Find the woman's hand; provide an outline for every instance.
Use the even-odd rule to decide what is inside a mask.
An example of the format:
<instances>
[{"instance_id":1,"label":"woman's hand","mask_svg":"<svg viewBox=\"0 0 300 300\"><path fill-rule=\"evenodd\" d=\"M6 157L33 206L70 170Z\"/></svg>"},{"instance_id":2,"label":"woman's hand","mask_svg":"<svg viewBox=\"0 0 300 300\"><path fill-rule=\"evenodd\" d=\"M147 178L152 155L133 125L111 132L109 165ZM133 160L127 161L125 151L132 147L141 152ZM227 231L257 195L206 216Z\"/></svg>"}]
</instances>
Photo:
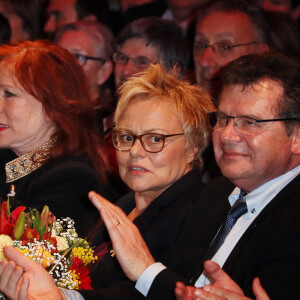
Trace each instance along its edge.
<instances>
[{"instance_id":1,"label":"woman's hand","mask_svg":"<svg viewBox=\"0 0 300 300\"><path fill-rule=\"evenodd\" d=\"M45 299L52 300L61 300L65 299L62 292L57 288L53 279L49 273L39 264L31 260L17 250L10 246L6 246L4 249L4 253L10 261L9 262L5 261L0 262L0 290L6 294L11 300L24 300L37 299L41 300Z\"/></svg>"},{"instance_id":2,"label":"woman's hand","mask_svg":"<svg viewBox=\"0 0 300 300\"><path fill-rule=\"evenodd\" d=\"M156 262L155 261L150 252L137 227L132 223L121 209L94 192L90 192L89 197L90 199L100 212L101 217L104 222L109 233L116 256L124 272L129 279L136 282L147 267Z\"/></svg>"}]
</instances>

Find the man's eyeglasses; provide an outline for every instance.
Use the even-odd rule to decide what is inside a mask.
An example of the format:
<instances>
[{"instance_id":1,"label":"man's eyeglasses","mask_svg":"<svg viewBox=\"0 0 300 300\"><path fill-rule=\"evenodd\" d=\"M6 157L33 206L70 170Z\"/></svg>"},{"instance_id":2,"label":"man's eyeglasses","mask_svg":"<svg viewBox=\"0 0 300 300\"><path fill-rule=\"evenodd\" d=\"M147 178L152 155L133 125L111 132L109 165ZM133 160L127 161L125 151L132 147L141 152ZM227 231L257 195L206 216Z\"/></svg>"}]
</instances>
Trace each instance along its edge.
<instances>
[{"instance_id":1,"label":"man's eyeglasses","mask_svg":"<svg viewBox=\"0 0 300 300\"><path fill-rule=\"evenodd\" d=\"M235 129L240 133L243 134L247 134L249 135L258 133L261 128L261 123L269 122L282 121L286 122L287 121L300 121L300 119L291 117L292 118L283 118L269 119L259 120L248 117L234 116L228 116L222 113L218 112L210 112L212 113L208 113L209 122L211 127L215 130L223 130L228 124L231 118L233 120L233 124Z\"/></svg>"},{"instance_id":2,"label":"man's eyeglasses","mask_svg":"<svg viewBox=\"0 0 300 300\"><path fill-rule=\"evenodd\" d=\"M151 153L157 153L162 151L164 147L165 143L165 139L170 137L184 135L184 133L166 135L155 133L150 133L139 135L135 135L126 131L122 131L114 130L112 134L112 138L115 149L119 151L130 151L136 140L139 139L144 150Z\"/></svg>"},{"instance_id":3,"label":"man's eyeglasses","mask_svg":"<svg viewBox=\"0 0 300 300\"><path fill-rule=\"evenodd\" d=\"M246 46L259 43L258 41L253 41L248 43L236 44L232 44L228 42L218 42L211 45L208 44L206 40L202 40L194 42L194 50L195 54L199 55L203 55L204 51L208 48L211 47L214 53L218 56L222 58L225 58L231 55L233 51L233 48L237 47Z\"/></svg>"},{"instance_id":4,"label":"man's eyeglasses","mask_svg":"<svg viewBox=\"0 0 300 300\"><path fill-rule=\"evenodd\" d=\"M152 63L153 63L151 60L144 56L139 56L132 58L128 57L128 56L121 52L115 52L113 55L113 61L116 63L123 64L127 64L130 59L134 65L138 68L143 69L145 68Z\"/></svg>"},{"instance_id":5,"label":"man's eyeglasses","mask_svg":"<svg viewBox=\"0 0 300 300\"><path fill-rule=\"evenodd\" d=\"M105 59L97 57L93 57L84 55L79 53L73 53L73 54L77 60L80 65L83 66L86 64L87 60L94 60L101 61L103 63L107 62L106 61Z\"/></svg>"}]
</instances>

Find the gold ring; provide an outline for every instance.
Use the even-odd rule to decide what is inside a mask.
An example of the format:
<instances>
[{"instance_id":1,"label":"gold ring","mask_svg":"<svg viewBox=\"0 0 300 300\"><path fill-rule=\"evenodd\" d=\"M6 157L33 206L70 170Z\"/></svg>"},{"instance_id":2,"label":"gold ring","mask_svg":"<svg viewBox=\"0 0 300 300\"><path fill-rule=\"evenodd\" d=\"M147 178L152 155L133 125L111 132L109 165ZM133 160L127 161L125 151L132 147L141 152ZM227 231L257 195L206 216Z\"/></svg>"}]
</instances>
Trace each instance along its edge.
<instances>
[{"instance_id":1,"label":"gold ring","mask_svg":"<svg viewBox=\"0 0 300 300\"><path fill-rule=\"evenodd\" d=\"M113 225L118 226L120 223L120 221L118 221Z\"/></svg>"}]
</instances>

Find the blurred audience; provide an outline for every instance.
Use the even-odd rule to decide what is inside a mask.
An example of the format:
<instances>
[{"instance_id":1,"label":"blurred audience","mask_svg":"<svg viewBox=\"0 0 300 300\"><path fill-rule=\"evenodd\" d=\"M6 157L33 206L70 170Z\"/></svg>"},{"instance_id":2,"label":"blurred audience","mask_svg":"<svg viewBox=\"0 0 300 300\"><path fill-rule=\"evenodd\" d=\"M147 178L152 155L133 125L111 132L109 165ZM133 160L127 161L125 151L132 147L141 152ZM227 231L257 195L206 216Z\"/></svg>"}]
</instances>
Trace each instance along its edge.
<instances>
[{"instance_id":1,"label":"blurred audience","mask_svg":"<svg viewBox=\"0 0 300 300\"><path fill-rule=\"evenodd\" d=\"M269 24L270 28L270 49L278 51L288 56L292 56L299 59L300 51L300 43L299 26L295 20L287 14L279 12L273 11L266 11L266 18Z\"/></svg>"},{"instance_id":2,"label":"blurred audience","mask_svg":"<svg viewBox=\"0 0 300 300\"><path fill-rule=\"evenodd\" d=\"M0 0L0 11L9 21L11 29L11 41L34 40L43 38L43 32L44 14L45 4L40 0Z\"/></svg>"},{"instance_id":3,"label":"blurred audience","mask_svg":"<svg viewBox=\"0 0 300 300\"><path fill-rule=\"evenodd\" d=\"M94 21L78 21L74 23L62 26L56 35L55 40L58 44L73 53L80 65L82 66L88 80L90 97L93 99L94 105L100 116L104 117L110 113L111 113L114 108L111 91L104 85L113 72L112 54L114 53L114 36L110 29L104 24ZM103 130L103 124L101 124L101 130Z\"/></svg>"},{"instance_id":4,"label":"blurred audience","mask_svg":"<svg viewBox=\"0 0 300 300\"><path fill-rule=\"evenodd\" d=\"M252 4L248 1L240 0L215 0L202 9L198 17L194 45L194 63L197 83L202 87L207 90L212 97L216 100L218 98L222 84L221 79L221 74L222 68L232 61L244 55L251 53L259 53L268 51L269 35L269 28L264 16L261 8Z\"/></svg>"},{"instance_id":5,"label":"blurred audience","mask_svg":"<svg viewBox=\"0 0 300 300\"><path fill-rule=\"evenodd\" d=\"M114 53L113 58L115 65L114 71L116 88L117 88L132 75L142 71L148 67L152 63L156 63L161 62L166 70L173 72L176 65L176 72L179 77L182 77L185 73L189 58L189 54L186 47L179 27L171 21L161 19L157 17L150 17L137 20L124 27L116 38L116 48L117 52Z\"/></svg>"},{"instance_id":6,"label":"blurred audience","mask_svg":"<svg viewBox=\"0 0 300 300\"><path fill-rule=\"evenodd\" d=\"M1 13L0 14L0 45L6 44L10 42L11 38L11 30L9 22L7 18Z\"/></svg>"},{"instance_id":7,"label":"blurred audience","mask_svg":"<svg viewBox=\"0 0 300 300\"><path fill-rule=\"evenodd\" d=\"M109 14L108 5L106 0L97 1L91 0L49 0L48 6L46 10L47 18L44 29L50 39L54 37L55 32L62 26L66 24L72 23L79 20L100 21L104 23L109 22Z\"/></svg>"}]
</instances>

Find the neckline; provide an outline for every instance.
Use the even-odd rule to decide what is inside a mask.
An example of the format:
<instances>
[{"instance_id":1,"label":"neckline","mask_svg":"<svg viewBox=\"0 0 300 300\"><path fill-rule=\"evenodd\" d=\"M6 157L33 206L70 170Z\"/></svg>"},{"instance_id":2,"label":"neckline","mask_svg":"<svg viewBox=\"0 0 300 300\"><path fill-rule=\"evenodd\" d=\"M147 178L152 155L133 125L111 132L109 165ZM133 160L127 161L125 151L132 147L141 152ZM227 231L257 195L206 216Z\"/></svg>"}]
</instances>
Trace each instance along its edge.
<instances>
[{"instance_id":1,"label":"neckline","mask_svg":"<svg viewBox=\"0 0 300 300\"><path fill-rule=\"evenodd\" d=\"M41 166L48 158L50 149L52 148L54 143L53 139L50 139L42 145L36 148L28 153L21 156L5 164L6 179L6 183L9 183L21 178L29 174Z\"/></svg>"}]
</instances>

